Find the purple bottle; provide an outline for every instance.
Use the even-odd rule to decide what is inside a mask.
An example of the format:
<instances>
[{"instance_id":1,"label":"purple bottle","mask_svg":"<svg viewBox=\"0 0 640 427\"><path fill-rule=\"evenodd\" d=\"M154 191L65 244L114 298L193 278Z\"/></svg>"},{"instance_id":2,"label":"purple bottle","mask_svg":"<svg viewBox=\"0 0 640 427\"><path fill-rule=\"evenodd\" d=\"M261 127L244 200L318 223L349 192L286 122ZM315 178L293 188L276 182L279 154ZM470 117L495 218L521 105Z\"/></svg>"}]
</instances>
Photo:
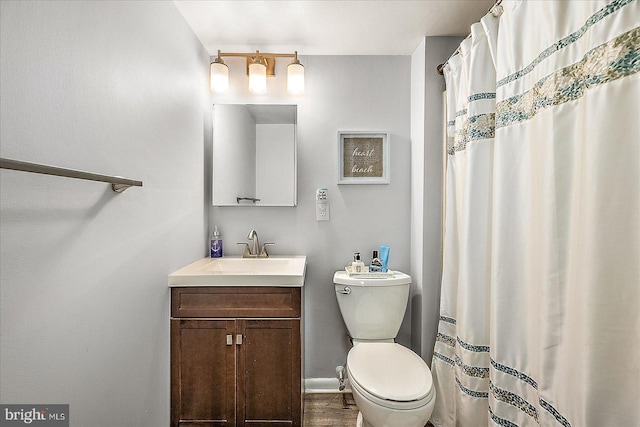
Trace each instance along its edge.
<instances>
[{"instance_id":1,"label":"purple bottle","mask_svg":"<svg viewBox=\"0 0 640 427\"><path fill-rule=\"evenodd\" d=\"M221 238L220 231L219 233L217 224L214 228L213 236L210 241L210 254L211 258L218 258L223 256L223 242Z\"/></svg>"}]
</instances>

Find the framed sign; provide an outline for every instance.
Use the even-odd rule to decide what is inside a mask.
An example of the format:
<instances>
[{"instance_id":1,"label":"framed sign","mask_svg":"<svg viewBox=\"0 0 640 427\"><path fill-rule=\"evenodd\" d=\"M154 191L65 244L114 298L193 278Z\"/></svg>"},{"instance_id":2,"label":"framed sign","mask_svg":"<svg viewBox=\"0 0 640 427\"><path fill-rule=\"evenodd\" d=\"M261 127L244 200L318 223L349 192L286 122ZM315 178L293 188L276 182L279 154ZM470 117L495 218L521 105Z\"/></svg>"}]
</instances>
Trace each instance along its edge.
<instances>
[{"instance_id":1,"label":"framed sign","mask_svg":"<svg viewBox=\"0 0 640 427\"><path fill-rule=\"evenodd\" d=\"M339 171L338 184L389 184L389 132L343 131L338 131Z\"/></svg>"}]
</instances>

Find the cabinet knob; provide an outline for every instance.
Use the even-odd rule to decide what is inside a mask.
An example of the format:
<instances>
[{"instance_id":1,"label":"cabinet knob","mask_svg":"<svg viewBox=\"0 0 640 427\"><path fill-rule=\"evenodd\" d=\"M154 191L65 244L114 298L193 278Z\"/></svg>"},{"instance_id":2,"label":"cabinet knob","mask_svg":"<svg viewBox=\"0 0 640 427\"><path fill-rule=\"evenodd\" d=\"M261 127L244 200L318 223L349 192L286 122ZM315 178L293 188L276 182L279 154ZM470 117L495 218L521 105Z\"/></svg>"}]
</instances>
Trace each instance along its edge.
<instances>
[{"instance_id":1,"label":"cabinet knob","mask_svg":"<svg viewBox=\"0 0 640 427\"><path fill-rule=\"evenodd\" d=\"M236 337L236 345L242 345L242 342L243 338L242 334L237 334Z\"/></svg>"},{"instance_id":2,"label":"cabinet knob","mask_svg":"<svg viewBox=\"0 0 640 427\"><path fill-rule=\"evenodd\" d=\"M226 335L226 344L227 346L231 346L233 343L233 336L231 334L227 334L229 335Z\"/></svg>"}]
</instances>

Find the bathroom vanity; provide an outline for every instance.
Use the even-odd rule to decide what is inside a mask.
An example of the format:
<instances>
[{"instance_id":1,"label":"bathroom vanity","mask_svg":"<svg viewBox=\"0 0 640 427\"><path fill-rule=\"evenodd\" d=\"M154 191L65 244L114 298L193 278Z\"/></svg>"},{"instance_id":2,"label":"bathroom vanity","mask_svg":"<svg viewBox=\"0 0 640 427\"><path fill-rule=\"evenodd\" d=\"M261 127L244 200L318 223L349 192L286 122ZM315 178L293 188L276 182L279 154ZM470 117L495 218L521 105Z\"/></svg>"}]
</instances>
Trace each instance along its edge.
<instances>
[{"instance_id":1,"label":"bathroom vanity","mask_svg":"<svg viewBox=\"0 0 640 427\"><path fill-rule=\"evenodd\" d=\"M301 426L303 398L302 345L302 309L305 257L287 257L262 260L237 258L203 259L168 276L171 290L171 426Z\"/></svg>"}]
</instances>

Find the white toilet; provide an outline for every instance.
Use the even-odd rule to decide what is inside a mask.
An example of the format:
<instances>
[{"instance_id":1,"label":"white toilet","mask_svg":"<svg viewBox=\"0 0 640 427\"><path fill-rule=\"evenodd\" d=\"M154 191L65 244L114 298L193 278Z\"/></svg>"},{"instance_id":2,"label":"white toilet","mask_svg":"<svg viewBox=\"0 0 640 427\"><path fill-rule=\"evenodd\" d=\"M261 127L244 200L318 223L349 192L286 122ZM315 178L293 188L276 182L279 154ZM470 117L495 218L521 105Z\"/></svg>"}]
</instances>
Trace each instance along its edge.
<instances>
[{"instance_id":1,"label":"white toilet","mask_svg":"<svg viewBox=\"0 0 640 427\"><path fill-rule=\"evenodd\" d=\"M334 284L339 307L353 344L347 356L347 373L359 412L357 427L424 427L432 413L435 401L435 391L430 370L423 359L409 349L394 342L402 322L408 301L411 276L396 271L391 278L364 279L351 277L344 271L337 271L334 276Z\"/></svg>"}]
</instances>

